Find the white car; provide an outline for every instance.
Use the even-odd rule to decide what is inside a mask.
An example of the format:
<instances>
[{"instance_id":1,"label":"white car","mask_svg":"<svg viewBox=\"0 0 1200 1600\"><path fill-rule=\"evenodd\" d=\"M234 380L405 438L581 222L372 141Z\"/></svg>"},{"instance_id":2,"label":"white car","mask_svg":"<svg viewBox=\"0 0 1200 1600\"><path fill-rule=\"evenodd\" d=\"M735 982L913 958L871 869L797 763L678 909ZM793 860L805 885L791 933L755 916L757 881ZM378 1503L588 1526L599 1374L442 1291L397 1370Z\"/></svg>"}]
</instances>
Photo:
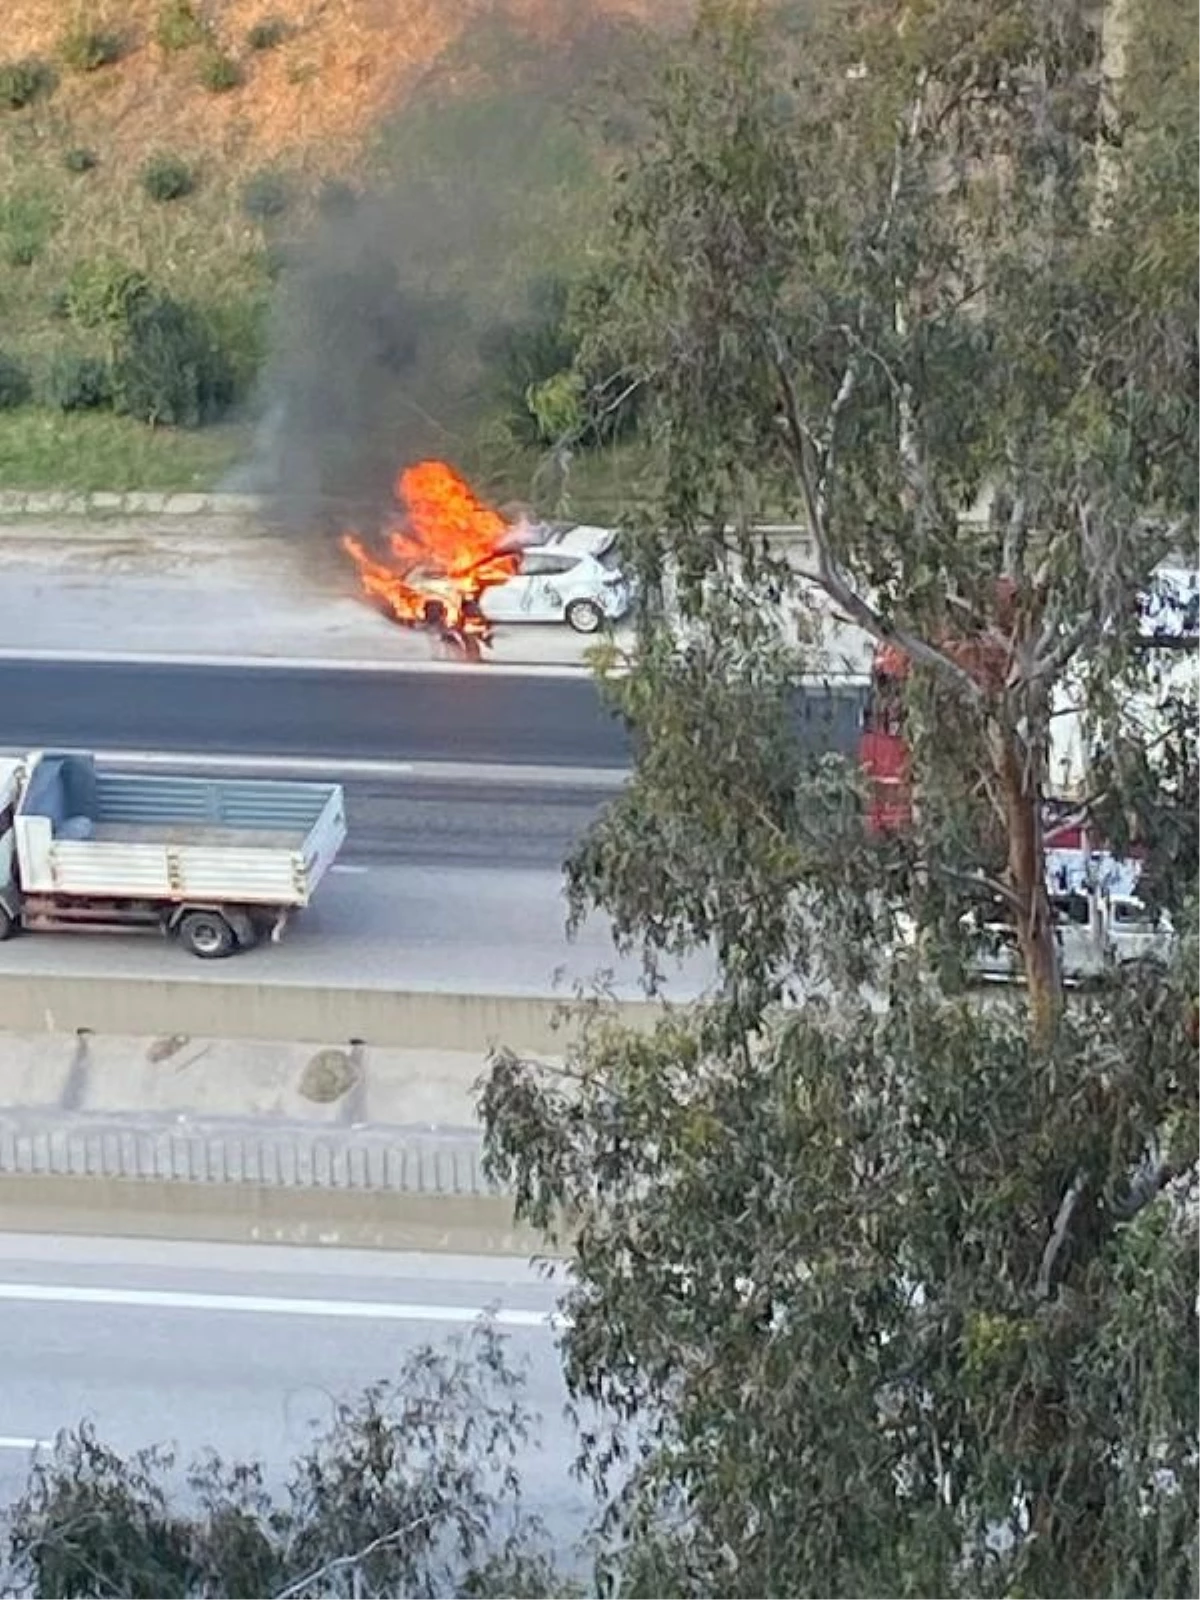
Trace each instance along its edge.
<instances>
[{"instance_id":1,"label":"white car","mask_svg":"<svg viewBox=\"0 0 1200 1600\"><path fill-rule=\"evenodd\" d=\"M481 597L481 608L487 620L498 623L525 622L565 622L579 633L592 634L608 622L618 622L630 608L630 587L616 563L616 533L609 529L578 525L563 526L543 525L530 529L529 540L520 543L520 569L510 580L489 587Z\"/></svg>"},{"instance_id":2,"label":"white car","mask_svg":"<svg viewBox=\"0 0 1200 1600\"><path fill-rule=\"evenodd\" d=\"M629 610L632 590L616 564L616 532L596 527L539 525L529 529L526 536L502 547L519 555L519 569L510 577L488 585L479 596L479 609L489 623L566 623L581 634L596 634L606 622L617 623ZM434 570L418 567L406 574L408 583L436 594L447 581Z\"/></svg>"},{"instance_id":3,"label":"white car","mask_svg":"<svg viewBox=\"0 0 1200 1600\"><path fill-rule=\"evenodd\" d=\"M1071 983L1097 976L1108 968L1142 962L1163 966L1172 958L1176 935L1169 915L1164 910L1155 917L1144 903L1133 894L1114 893L1101 896L1077 894L1051 896L1064 977ZM961 919L963 927L978 939L973 961L976 975L987 980L1010 981L1019 975L1020 964L1015 931L1007 917L989 917L973 911Z\"/></svg>"}]
</instances>

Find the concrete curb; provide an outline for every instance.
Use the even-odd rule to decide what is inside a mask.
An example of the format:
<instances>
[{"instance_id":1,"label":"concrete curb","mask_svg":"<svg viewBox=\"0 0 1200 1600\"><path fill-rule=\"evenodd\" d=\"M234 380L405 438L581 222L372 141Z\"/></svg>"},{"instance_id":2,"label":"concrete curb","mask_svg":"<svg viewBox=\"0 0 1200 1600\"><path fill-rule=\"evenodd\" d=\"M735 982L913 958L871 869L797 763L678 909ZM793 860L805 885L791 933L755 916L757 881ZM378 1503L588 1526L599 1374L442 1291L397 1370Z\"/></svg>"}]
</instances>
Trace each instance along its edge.
<instances>
[{"instance_id":1,"label":"concrete curb","mask_svg":"<svg viewBox=\"0 0 1200 1600\"><path fill-rule=\"evenodd\" d=\"M12 518L54 515L153 516L192 516L204 514L222 516L259 516L272 510L272 502L264 496L197 492L103 491L88 492L62 491L7 491L0 491L0 518Z\"/></svg>"}]
</instances>

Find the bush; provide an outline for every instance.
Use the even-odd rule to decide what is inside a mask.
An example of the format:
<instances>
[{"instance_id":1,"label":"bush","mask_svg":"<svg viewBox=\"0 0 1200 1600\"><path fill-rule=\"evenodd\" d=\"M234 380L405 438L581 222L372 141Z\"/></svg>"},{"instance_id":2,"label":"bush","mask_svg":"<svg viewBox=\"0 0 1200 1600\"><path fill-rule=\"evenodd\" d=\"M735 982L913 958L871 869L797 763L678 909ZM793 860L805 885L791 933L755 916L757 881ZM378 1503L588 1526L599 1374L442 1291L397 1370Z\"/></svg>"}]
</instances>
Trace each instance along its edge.
<instances>
[{"instance_id":1,"label":"bush","mask_svg":"<svg viewBox=\"0 0 1200 1600\"><path fill-rule=\"evenodd\" d=\"M27 234L7 238L4 247L4 259L11 267L26 267L32 265L42 251L42 240Z\"/></svg>"},{"instance_id":2,"label":"bush","mask_svg":"<svg viewBox=\"0 0 1200 1600\"><path fill-rule=\"evenodd\" d=\"M65 66L75 71L90 72L116 62L123 53L123 42L119 34L78 24L68 30L59 40L58 55Z\"/></svg>"},{"instance_id":3,"label":"bush","mask_svg":"<svg viewBox=\"0 0 1200 1600\"><path fill-rule=\"evenodd\" d=\"M165 203L185 197L195 189L196 181L193 169L181 158L163 153L152 156L144 165L141 175L142 186L147 195L156 202Z\"/></svg>"},{"instance_id":4,"label":"bush","mask_svg":"<svg viewBox=\"0 0 1200 1600\"><path fill-rule=\"evenodd\" d=\"M203 42L207 36L207 30L197 15L190 0L163 0L158 13L155 33L158 44L166 52L176 52L191 48Z\"/></svg>"},{"instance_id":5,"label":"bush","mask_svg":"<svg viewBox=\"0 0 1200 1600\"><path fill-rule=\"evenodd\" d=\"M276 16L269 16L252 25L246 34L246 41L249 48L255 51L266 51L276 48L286 40L289 32L288 24L283 18Z\"/></svg>"},{"instance_id":6,"label":"bush","mask_svg":"<svg viewBox=\"0 0 1200 1600\"><path fill-rule=\"evenodd\" d=\"M32 58L0 64L0 108L13 110L22 108L40 96L48 94L53 90L55 80L53 72L45 63Z\"/></svg>"},{"instance_id":7,"label":"bush","mask_svg":"<svg viewBox=\"0 0 1200 1600\"><path fill-rule=\"evenodd\" d=\"M332 220L346 220L353 216L360 203L360 195L351 185L342 179L330 178L323 182L317 196L317 207L322 216Z\"/></svg>"},{"instance_id":8,"label":"bush","mask_svg":"<svg viewBox=\"0 0 1200 1600\"><path fill-rule=\"evenodd\" d=\"M93 170L98 164L98 158L95 152L85 147L74 147L64 153L63 162L64 168L71 173L82 174Z\"/></svg>"},{"instance_id":9,"label":"bush","mask_svg":"<svg viewBox=\"0 0 1200 1600\"><path fill-rule=\"evenodd\" d=\"M114 366L114 402L118 410L153 425L197 427L220 417L228 408L235 394L232 367L206 319L195 308L163 295L144 299L133 306Z\"/></svg>"},{"instance_id":10,"label":"bush","mask_svg":"<svg viewBox=\"0 0 1200 1600\"><path fill-rule=\"evenodd\" d=\"M287 211L291 198L288 184L280 173L265 170L253 175L243 186L241 201L242 209L245 215L255 221L264 221L281 216Z\"/></svg>"},{"instance_id":11,"label":"bush","mask_svg":"<svg viewBox=\"0 0 1200 1600\"><path fill-rule=\"evenodd\" d=\"M150 284L145 275L121 260L111 257L100 257L79 262L71 273L64 295L66 312L80 328L90 329L121 327L127 324L134 308L150 296Z\"/></svg>"},{"instance_id":12,"label":"bush","mask_svg":"<svg viewBox=\"0 0 1200 1600\"><path fill-rule=\"evenodd\" d=\"M216 50L207 53L202 60L198 75L201 85L212 93L224 93L239 87L243 81L243 73L237 62L231 56Z\"/></svg>"},{"instance_id":13,"label":"bush","mask_svg":"<svg viewBox=\"0 0 1200 1600\"><path fill-rule=\"evenodd\" d=\"M267 245L261 258L263 270L267 279L272 283L277 282L294 263L295 255L294 247L282 241L275 241Z\"/></svg>"},{"instance_id":14,"label":"bush","mask_svg":"<svg viewBox=\"0 0 1200 1600\"><path fill-rule=\"evenodd\" d=\"M31 381L24 365L15 358L0 351L0 410L14 409L26 403L30 398L32 391Z\"/></svg>"},{"instance_id":15,"label":"bush","mask_svg":"<svg viewBox=\"0 0 1200 1600\"><path fill-rule=\"evenodd\" d=\"M113 396L112 376L108 364L99 357L68 350L55 353L45 378L44 397L46 404L64 412L99 409L111 404Z\"/></svg>"},{"instance_id":16,"label":"bush","mask_svg":"<svg viewBox=\"0 0 1200 1600\"><path fill-rule=\"evenodd\" d=\"M52 204L46 196L36 191L12 192L0 200L0 252L10 265L21 267L31 265L41 253L47 238L57 224L58 219Z\"/></svg>"},{"instance_id":17,"label":"bush","mask_svg":"<svg viewBox=\"0 0 1200 1600\"><path fill-rule=\"evenodd\" d=\"M270 297L265 293L222 297L202 310L214 348L221 352L230 386L229 397L231 403L236 403L251 393L260 374L266 353Z\"/></svg>"}]
</instances>

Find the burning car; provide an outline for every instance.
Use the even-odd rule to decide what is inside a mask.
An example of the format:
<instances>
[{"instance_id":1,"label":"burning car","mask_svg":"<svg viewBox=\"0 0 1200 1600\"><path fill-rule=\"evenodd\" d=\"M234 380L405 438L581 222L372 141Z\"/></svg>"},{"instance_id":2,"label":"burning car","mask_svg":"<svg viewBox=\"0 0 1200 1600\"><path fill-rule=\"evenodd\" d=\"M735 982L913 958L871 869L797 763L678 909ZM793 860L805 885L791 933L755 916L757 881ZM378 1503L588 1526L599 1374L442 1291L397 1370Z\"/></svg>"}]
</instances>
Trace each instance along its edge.
<instances>
[{"instance_id":1,"label":"burning car","mask_svg":"<svg viewBox=\"0 0 1200 1600\"><path fill-rule=\"evenodd\" d=\"M584 635L597 632L606 622L618 622L630 606L630 589L615 563L616 535L611 530L575 525L513 525L481 501L448 464L430 460L404 470L395 490L404 512L386 534L386 557L373 555L355 533L343 535L342 545L354 562L364 594L397 623L432 629L473 656L490 641L492 624L502 622L564 622Z\"/></svg>"}]
</instances>

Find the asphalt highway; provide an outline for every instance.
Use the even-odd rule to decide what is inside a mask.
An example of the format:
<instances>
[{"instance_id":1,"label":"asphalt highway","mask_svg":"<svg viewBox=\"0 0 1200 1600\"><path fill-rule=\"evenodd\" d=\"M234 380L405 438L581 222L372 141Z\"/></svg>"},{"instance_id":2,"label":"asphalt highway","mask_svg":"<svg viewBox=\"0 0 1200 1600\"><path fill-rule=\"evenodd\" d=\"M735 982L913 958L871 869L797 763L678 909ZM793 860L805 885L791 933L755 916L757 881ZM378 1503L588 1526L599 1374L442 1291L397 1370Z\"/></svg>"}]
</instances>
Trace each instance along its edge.
<instances>
[{"instance_id":1,"label":"asphalt highway","mask_svg":"<svg viewBox=\"0 0 1200 1600\"><path fill-rule=\"evenodd\" d=\"M24 934L0 945L0 972L73 977L251 983L353 988L397 988L435 992L569 997L578 985L590 992L597 977L622 1000L642 998L640 962L615 951L606 921L596 915L568 942L561 872L552 869L439 863L384 865L336 864L309 907L294 919L280 944L265 943L228 961L200 962L176 945L139 933L93 936L45 932ZM669 995L682 1000L702 990L712 979L711 963L699 957L670 969Z\"/></svg>"},{"instance_id":2,"label":"asphalt highway","mask_svg":"<svg viewBox=\"0 0 1200 1600\"><path fill-rule=\"evenodd\" d=\"M613 785L492 779L486 766L468 779L415 776L346 777L343 781L346 796L348 836L342 859L348 863L460 867L499 867L556 871L615 789ZM336 766L329 766L329 779L337 777Z\"/></svg>"},{"instance_id":3,"label":"asphalt highway","mask_svg":"<svg viewBox=\"0 0 1200 1600\"><path fill-rule=\"evenodd\" d=\"M602 709L593 682L584 675L520 676L487 671L374 672L296 667L202 666L0 659L0 746L67 747L385 761L453 761L473 765L504 763L619 768L628 762L628 749L622 730Z\"/></svg>"},{"instance_id":4,"label":"asphalt highway","mask_svg":"<svg viewBox=\"0 0 1200 1600\"><path fill-rule=\"evenodd\" d=\"M0 748L66 747L254 756L413 762L453 761L467 765L507 764L620 769L630 762L627 734L602 706L593 682L583 673L521 674L490 669L388 672L283 666L204 665L0 658ZM854 737L858 704L855 693L833 695L812 691L798 705L798 720L809 743L848 748Z\"/></svg>"},{"instance_id":5,"label":"asphalt highway","mask_svg":"<svg viewBox=\"0 0 1200 1600\"><path fill-rule=\"evenodd\" d=\"M565 1398L549 1315L556 1299L553 1286L519 1260L344 1251L0 1235L0 1335L6 1359L0 1384L0 1508L12 1502L23 1485L32 1450L86 1417L104 1440L124 1452L155 1444L175 1444L184 1463L210 1446L227 1459L261 1459L273 1486L280 1486L292 1459L330 1419L335 1401L354 1397L366 1384L396 1375L403 1355L425 1345L446 1349L484 1309L494 1312L513 1364L529 1363L525 1401L542 1420L518 1461L530 1510L542 1516L556 1545L566 1551L582 1530L590 1505L568 1470L577 1435L563 1413Z\"/></svg>"}]
</instances>

